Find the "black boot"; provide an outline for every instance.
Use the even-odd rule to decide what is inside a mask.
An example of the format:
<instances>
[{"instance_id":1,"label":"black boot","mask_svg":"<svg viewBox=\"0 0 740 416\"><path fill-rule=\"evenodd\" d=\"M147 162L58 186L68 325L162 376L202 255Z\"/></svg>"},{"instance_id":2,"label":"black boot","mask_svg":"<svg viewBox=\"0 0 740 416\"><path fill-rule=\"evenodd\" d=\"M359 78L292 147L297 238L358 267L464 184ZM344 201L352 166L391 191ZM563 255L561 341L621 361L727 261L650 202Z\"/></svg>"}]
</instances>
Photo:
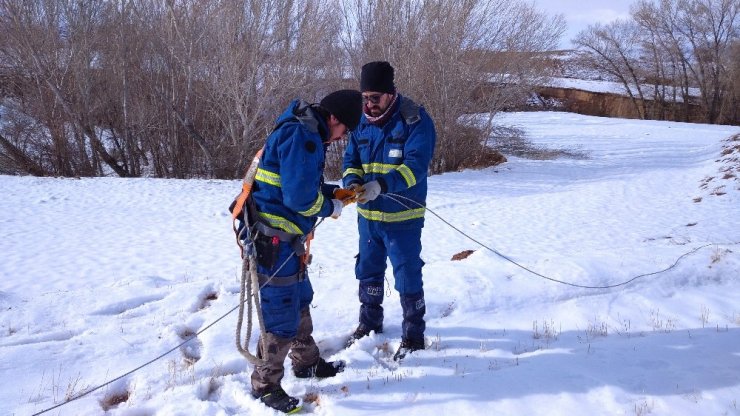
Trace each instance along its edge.
<instances>
[{"instance_id":1,"label":"black boot","mask_svg":"<svg viewBox=\"0 0 740 416\"><path fill-rule=\"evenodd\" d=\"M424 334L426 326L424 318L426 310L424 298L424 292L421 291L415 294L402 294L400 297L403 313L402 332L402 339L409 340L421 340L423 345Z\"/></svg>"},{"instance_id":2,"label":"black boot","mask_svg":"<svg viewBox=\"0 0 740 416\"><path fill-rule=\"evenodd\" d=\"M294 375L298 378L310 378L314 377L319 378L333 377L337 374L344 371L345 366L345 362L341 360L329 362L320 357L316 364L304 368L294 369Z\"/></svg>"},{"instance_id":3,"label":"black boot","mask_svg":"<svg viewBox=\"0 0 740 416\"><path fill-rule=\"evenodd\" d=\"M383 329L383 316L384 312L382 306L384 290L384 283L382 279L368 279L359 281L359 289L358 293L360 302L359 325L346 343L345 347L349 347L357 340L369 335L373 330L377 333L382 333Z\"/></svg>"},{"instance_id":4,"label":"black boot","mask_svg":"<svg viewBox=\"0 0 740 416\"><path fill-rule=\"evenodd\" d=\"M287 414L291 414L300 411L299 400L290 396L279 386L277 386L265 392L259 393L252 392L254 399L258 399L267 406L271 408Z\"/></svg>"},{"instance_id":5,"label":"black boot","mask_svg":"<svg viewBox=\"0 0 740 416\"><path fill-rule=\"evenodd\" d=\"M376 333L382 333L383 331L382 325L377 329L373 329L361 323L360 323L348 340L344 348L348 348L352 345L358 340L366 336L370 335L370 333L374 331Z\"/></svg>"},{"instance_id":6,"label":"black boot","mask_svg":"<svg viewBox=\"0 0 740 416\"><path fill-rule=\"evenodd\" d=\"M393 358L394 361L399 361L405 358L407 354L411 353L418 350L425 350L425 343L424 339L416 340L408 339L404 338L401 343Z\"/></svg>"}]
</instances>

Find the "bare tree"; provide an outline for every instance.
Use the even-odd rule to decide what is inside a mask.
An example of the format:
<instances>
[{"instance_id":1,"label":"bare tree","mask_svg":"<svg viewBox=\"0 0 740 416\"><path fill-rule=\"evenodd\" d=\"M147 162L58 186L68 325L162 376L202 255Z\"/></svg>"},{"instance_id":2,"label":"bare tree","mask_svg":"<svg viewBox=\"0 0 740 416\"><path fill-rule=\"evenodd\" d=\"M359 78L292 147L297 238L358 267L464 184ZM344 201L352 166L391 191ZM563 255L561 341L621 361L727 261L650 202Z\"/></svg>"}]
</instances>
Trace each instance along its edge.
<instances>
[{"instance_id":1,"label":"bare tree","mask_svg":"<svg viewBox=\"0 0 740 416\"><path fill-rule=\"evenodd\" d=\"M205 175L220 177L234 177L271 129L274 118L293 96L313 101L321 88L325 89L338 82L331 74L338 55L333 42L337 31L327 2L316 0L223 1L179 2L167 0L164 17L166 22L152 39L152 50L165 65L164 76L169 80L154 87L158 97L170 109L174 119L199 147L203 155Z\"/></svg>"},{"instance_id":2,"label":"bare tree","mask_svg":"<svg viewBox=\"0 0 740 416\"><path fill-rule=\"evenodd\" d=\"M638 32L637 27L632 21L624 20L617 20L605 25L598 23L589 26L578 34L574 40L574 44L588 52L582 61L584 65L600 72L608 74L622 84L625 92L631 100L636 112L641 119L647 118L646 98L643 89L644 74L642 74L639 65L639 46L637 40Z\"/></svg>"},{"instance_id":3,"label":"bare tree","mask_svg":"<svg viewBox=\"0 0 740 416\"><path fill-rule=\"evenodd\" d=\"M341 82L341 56L334 43L338 30L335 14L331 9L331 3L323 1L305 0L301 1L253 1L246 10L240 1L225 2L217 17L218 27L214 32L210 49L209 63L219 71L211 71L204 81L207 86L206 99L224 127L224 133L214 151L222 158L227 159L229 167L228 176L240 174L245 162L251 161L251 156L262 144L265 136L270 132L275 117L292 98L299 98L315 102L321 94L338 87Z\"/></svg>"},{"instance_id":4,"label":"bare tree","mask_svg":"<svg viewBox=\"0 0 740 416\"><path fill-rule=\"evenodd\" d=\"M356 78L363 62L380 59L390 61L396 69L396 82L401 91L424 105L434 119L437 130L437 151L432 163L432 172L439 172L458 169L486 149L485 142L491 132L493 115L511 101L513 97L539 74L532 53L553 48L565 29L562 17L549 18L528 3L500 0L446 0L424 1L390 0L344 0L342 4L346 23L342 40ZM461 125L461 116L472 112L487 112L491 116L484 121L479 131Z\"/></svg>"},{"instance_id":5,"label":"bare tree","mask_svg":"<svg viewBox=\"0 0 740 416\"><path fill-rule=\"evenodd\" d=\"M731 46L738 38L738 16L740 5L736 0L660 0L656 2L641 0L632 7L632 16L639 26L651 36L647 44L656 48L663 61L663 67L668 78L680 86L681 97L685 106L685 114L688 119L688 106L692 99L690 88L698 88L705 121L712 123L718 122L725 106L729 105L727 93L731 88L731 82L728 76L730 65Z\"/></svg>"},{"instance_id":6,"label":"bare tree","mask_svg":"<svg viewBox=\"0 0 740 416\"><path fill-rule=\"evenodd\" d=\"M42 153L48 153L46 159L50 168L49 173L68 176L101 174L96 162L98 158L119 176L130 176L130 172L116 160L106 147L97 125L97 113L103 109L97 93L101 80L96 51L98 39L94 36L105 4L104 0L84 2L57 0L46 0L35 2L18 2L10 0L3 0L0 4L2 23L6 25L8 36L3 48L4 58L17 67L24 81L23 98L30 101L16 103L28 116L43 123L46 129L37 140L38 144L48 140L48 145L36 149Z\"/></svg>"},{"instance_id":7,"label":"bare tree","mask_svg":"<svg viewBox=\"0 0 740 416\"><path fill-rule=\"evenodd\" d=\"M432 167L435 172L457 169L479 156L491 131L493 114L513 101L542 73L535 53L553 48L563 31L563 17L549 18L526 3L497 0L341 0L40 0L32 2L0 0L0 62L2 66L3 122L0 126L0 162L28 173L44 175L97 175L181 177L199 176L225 178L237 177L272 127L274 119L292 97L314 101L335 88L353 86L361 63L373 59L390 59L398 70L398 83L402 91L425 105L436 121L439 133L439 150ZM475 112L489 113L477 130L463 123L462 116Z\"/></svg>"},{"instance_id":8,"label":"bare tree","mask_svg":"<svg viewBox=\"0 0 740 416\"><path fill-rule=\"evenodd\" d=\"M740 39L736 39L732 41L727 58L727 64L728 70L725 75L728 85L728 91L724 101L723 110L721 114L721 119L729 124L740 125Z\"/></svg>"}]
</instances>

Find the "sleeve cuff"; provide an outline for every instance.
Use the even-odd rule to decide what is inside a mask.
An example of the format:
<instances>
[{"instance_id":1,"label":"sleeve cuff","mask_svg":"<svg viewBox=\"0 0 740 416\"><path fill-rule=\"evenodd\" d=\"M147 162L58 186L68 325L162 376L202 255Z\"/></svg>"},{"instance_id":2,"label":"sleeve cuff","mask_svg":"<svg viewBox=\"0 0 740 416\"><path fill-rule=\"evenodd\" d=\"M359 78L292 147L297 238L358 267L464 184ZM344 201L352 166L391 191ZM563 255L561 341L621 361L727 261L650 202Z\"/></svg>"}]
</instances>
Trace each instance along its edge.
<instances>
[{"instance_id":1,"label":"sleeve cuff","mask_svg":"<svg viewBox=\"0 0 740 416\"><path fill-rule=\"evenodd\" d=\"M387 183L383 177L379 177L377 180L377 181L379 184L381 189L381 193L387 193L388 189Z\"/></svg>"}]
</instances>

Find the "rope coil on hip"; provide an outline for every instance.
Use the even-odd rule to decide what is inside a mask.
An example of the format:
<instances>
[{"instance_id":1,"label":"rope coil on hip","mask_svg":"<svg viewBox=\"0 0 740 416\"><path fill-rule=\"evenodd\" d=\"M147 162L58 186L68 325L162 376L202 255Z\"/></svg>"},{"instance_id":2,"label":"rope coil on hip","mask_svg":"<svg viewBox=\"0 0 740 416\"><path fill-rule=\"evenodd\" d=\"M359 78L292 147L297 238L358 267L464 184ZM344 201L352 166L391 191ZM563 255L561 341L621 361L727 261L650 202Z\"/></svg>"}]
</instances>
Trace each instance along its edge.
<instances>
[{"instance_id":1,"label":"rope coil on hip","mask_svg":"<svg viewBox=\"0 0 740 416\"><path fill-rule=\"evenodd\" d=\"M261 307L261 303L259 294L259 282L256 269L257 269L254 255L248 255L243 258L240 288L240 299L235 341L237 349L250 363L256 366L265 363L265 361L251 353L248 348L250 343L253 324L252 318L253 314L252 307L256 307L260 334L266 333ZM244 309L245 302L247 305L247 328L242 345L241 338L244 314ZM264 341L264 337L260 337L260 341L263 343L262 348L265 348ZM258 288L256 292L253 291L254 286Z\"/></svg>"}]
</instances>

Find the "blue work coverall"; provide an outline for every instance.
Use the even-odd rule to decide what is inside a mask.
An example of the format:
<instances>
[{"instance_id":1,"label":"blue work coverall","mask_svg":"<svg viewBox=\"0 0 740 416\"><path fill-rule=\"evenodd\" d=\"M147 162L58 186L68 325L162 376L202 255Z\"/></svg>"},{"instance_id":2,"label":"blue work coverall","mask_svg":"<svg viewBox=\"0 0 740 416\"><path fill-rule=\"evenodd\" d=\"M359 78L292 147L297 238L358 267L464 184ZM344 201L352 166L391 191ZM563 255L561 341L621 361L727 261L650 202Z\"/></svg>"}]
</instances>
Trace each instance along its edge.
<instances>
[{"instance_id":1,"label":"blue work coverall","mask_svg":"<svg viewBox=\"0 0 740 416\"><path fill-rule=\"evenodd\" d=\"M403 311L403 337L416 340L423 340L425 325L423 318L425 311L422 277L421 242L421 230L423 226L427 192L427 172L435 149L436 135L432 120L424 109L399 94L387 122L381 126L371 124L364 114L357 129L352 133L344 156L343 167L343 183L346 188L355 183L363 184L375 180L381 185L381 193L379 197L365 204L358 204L359 252L354 273L359 281L360 323L372 330L382 331L383 319L383 299L386 258L390 258L393 269L395 289L399 292Z\"/></svg>"},{"instance_id":2,"label":"blue work coverall","mask_svg":"<svg viewBox=\"0 0 740 416\"><path fill-rule=\"evenodd\" d=\"M264 360L264 364L256 365L251 377L253 391L260 392L279 384L284 374L283 362L289 353L294 368L306 368L319 360L319 350L312 336L313 327L309 307L314 293L310 281L299 256L295 254L296 238L302 248L304 237L312 231L318 217L330 216L333 212L332 191L337 187L322 183L326 148L322 139L328 135L328 128L324 119L316 110L303 101L293 101L277 120L275 128L268 138L259 164L251 194L258 221L292 239L292 243L274 236L266 240L274 264L269 267L259 264L257 270L260 280L261 306L266 333L260 337L257 355ZM259 263L260 245L256 240L255 244Z\"/></svg>"}]
</instances>

